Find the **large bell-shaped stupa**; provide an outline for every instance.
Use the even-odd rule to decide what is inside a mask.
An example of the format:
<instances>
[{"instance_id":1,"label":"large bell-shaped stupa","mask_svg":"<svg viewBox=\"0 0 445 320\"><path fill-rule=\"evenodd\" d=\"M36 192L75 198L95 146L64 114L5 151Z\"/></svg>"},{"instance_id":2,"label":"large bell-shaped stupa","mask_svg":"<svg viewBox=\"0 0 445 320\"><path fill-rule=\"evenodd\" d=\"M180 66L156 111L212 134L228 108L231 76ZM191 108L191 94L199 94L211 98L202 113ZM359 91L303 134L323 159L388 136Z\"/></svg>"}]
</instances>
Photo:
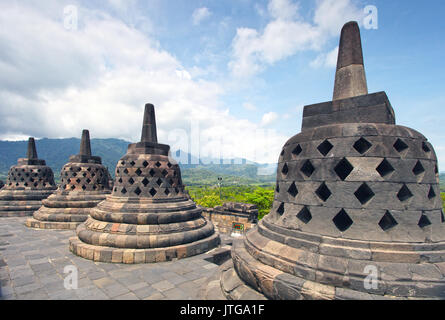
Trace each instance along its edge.
<instances>
[{"instance_id":1,"label":"large bell-shaped stupa","mask_svg":"<svg viewBox=\"0 0 445 320\"><path fill-rule=\"evenodd\" d=\"M445 298L445 222L440 195L437 159L433 147L422 134L412 129L395 124L395 115L385 92L368 94L363 61L359 27L354 21L342 27L333 101L304 107L302 131L287 141L279 158L275 196L272 210L243 240L235 242L232 251L233 265L224 266L221 278L221 286L226 297L235 299L249 297L276 299L426 299Z\"/></svg>"}]
</instances>

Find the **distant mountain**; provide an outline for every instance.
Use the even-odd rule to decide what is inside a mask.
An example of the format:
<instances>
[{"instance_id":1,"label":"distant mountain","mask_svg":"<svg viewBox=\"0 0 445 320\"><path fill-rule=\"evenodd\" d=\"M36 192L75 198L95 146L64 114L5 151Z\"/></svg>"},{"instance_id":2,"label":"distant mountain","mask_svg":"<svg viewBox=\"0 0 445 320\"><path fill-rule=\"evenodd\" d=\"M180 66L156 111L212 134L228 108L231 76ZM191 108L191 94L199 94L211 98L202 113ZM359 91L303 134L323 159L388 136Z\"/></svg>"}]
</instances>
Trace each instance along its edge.
<instances>
[{"instance_id":1,"label":"distant mountain","mask_svg":"<svg viewBox=\"0 0 445 320\"><path fill-rule=\"evenodd\" d=\"M267 165L259 164L243 159L222 160L218 159L206 158L201 160L181 150L176 150L171 152L172 157L180 164L182 171L185 184L196 184L203 183L207 184L213 181L217 182L217 176L225 176L225 182L229 184L244 183L261 183L275 181L275 177L276 165ZM50 139L44 138L36 141L37 152L40 159L46 160L47 165L53 169L56 180L58 180L61 168L68 160L70 155L79 153L80 139L76 138L58 139ZM91 139L91 146L93 155L101 156L103 165L108 167L111 175L114 176L115 167L118 160L126 153L129 142L121 139ZM17 163L17 159L25 157L27 149L27 141L0 141L0 180L5 180L9 168ZM235 177L241 177L241 180Z\"/></svg>"},{"instance_id":2,"label":"distant mountain","mask_svg":"<svg viewBox=\"0 0 445 320\"><path fill-rule=\"evenodd\" d=\"M58 178L61 169L68 160L70 155L79 153L80 139L75 138L61 139L49 139L45 138L36 141L37 152L40 159L46 160L47 165L53 169L56 178ZM109 168L111 174L113 174L116 163L119 159L126 151L128 142L117 139L92 139L91 142L93 154L102 157L103 164ZM0 176L6 176L8 171L11 166L16 164L18 158L22 158L26 156L27 146L27 141L0 141Z\"/></svg>"}]
</instances>

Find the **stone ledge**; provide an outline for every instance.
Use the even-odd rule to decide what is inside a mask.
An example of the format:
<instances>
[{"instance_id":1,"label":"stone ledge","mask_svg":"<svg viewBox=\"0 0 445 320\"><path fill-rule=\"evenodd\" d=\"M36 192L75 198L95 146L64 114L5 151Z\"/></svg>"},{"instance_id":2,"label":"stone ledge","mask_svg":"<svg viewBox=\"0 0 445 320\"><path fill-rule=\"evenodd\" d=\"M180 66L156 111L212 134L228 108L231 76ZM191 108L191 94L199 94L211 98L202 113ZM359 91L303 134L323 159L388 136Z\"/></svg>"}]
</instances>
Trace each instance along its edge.
<instances>
[{"instance_id":1,"label":"stone ledge","mask_svg":"<svg viewBox=\"0 0 445 320\"><path fill-rule=\"evenodd\" d=\"M84 243L76 237L69 238L69 243L70 251L79 256L94 261L130 264L147 263L170 261L176 258L180 259L207 252L210 249L219 245L220 241L218 234L214 233L212 236L195 242L171 247L146 249L127 249L115 248L93 245Z\"/></svg>"}]
</instances>

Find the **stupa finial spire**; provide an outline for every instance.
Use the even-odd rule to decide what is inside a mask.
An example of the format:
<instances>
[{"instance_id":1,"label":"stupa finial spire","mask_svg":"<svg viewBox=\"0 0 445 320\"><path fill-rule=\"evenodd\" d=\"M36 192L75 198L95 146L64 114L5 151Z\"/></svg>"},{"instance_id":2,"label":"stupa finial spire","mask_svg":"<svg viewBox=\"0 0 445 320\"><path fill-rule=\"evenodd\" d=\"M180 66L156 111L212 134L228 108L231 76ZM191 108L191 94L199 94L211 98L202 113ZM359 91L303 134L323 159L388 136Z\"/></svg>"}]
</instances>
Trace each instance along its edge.
<instances>
[{"instance_id":1,"label":"stupa finial spire","mask_svg":"<svg viewBox=\"0 0 445 320\"><path fill-rule=\"evenodd\" d=\"M157 136L156 121L155 116L154 105L152 104L147 103L145 106L143 122L142 133L141 138L141 142L150 142L157 143Z\"/></svg>"},{"instance_id":2,"label":"stupa finial spire","mask_svg":"<svg viewBox=\"0 0 445 320\"><path fill-rule=\"evenodd\" d=\"M82 135L80 147L80 151L79 153L80 155L91 156L91 146L90 141L89 130L84 129L82 133Z\"/></svg>"},{"instance_id":3,"label":"stupa finial spire","mask_svg":"<svg viewBox=\"0 0 445 320\"><path fill-rule=\"evenodd\" d=\"M36 150L35 139L32 137L30 137L28 141L27 156L28 159L38 159L37 151Z\"/></svg>"},{"instance_id":4,"label":"stupa finial spire","mask_svg":"<svg viewBox=\"0 0 445 320\"><path fill-rule=\"evenodd\" d=\"M364 67L360 30L357 22L351 21L344 25L341 32L335 80L333 101L343 99L369 94L368 93L366 77Z\"/></svg>"}]
</instances>

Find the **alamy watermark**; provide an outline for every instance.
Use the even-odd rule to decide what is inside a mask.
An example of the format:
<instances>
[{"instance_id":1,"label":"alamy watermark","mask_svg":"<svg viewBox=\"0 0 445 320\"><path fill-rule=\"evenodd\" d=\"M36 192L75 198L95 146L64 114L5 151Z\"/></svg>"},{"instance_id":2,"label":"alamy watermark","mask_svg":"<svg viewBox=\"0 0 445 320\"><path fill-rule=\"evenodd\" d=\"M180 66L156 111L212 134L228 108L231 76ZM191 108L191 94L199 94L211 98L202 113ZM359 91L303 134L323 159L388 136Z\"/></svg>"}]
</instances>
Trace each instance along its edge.
<instances>
[{"instance_id":1,"label":"alamy watermark","mask_svg":"<svg viewBox=\"0 0 445 320\"><path fill-rule=\"evenodd\" d=\"M78 8L74 5L68 5L64 7L63 11L63 15L64 19L63 20L64 28L70 31L77 31L78 27Z\"/></svg>"},{"instance_id":2,"label":"alamy watermark","mask_svg":"<svg viewBox=\"0 0 445 320\"><path fill-rule=\"evenodd\" d=\"M369 30L372 29L378 29L378 10L376 6L372 5L367 5L364 9L364 13L365 15L363 19L363 24L364 28Z\"/></svg>"},{"instance_id":3,"label":"alamy watermark","mask_svg":"<svg viewBox=\"0 0 445 320\"><path fill-rule=\"evenodd\" d=\"M364 288L367 290L376 290L378 289L378 285L379 273L377 266L373 265L367 265L364 269L364 274L368 275L364 278Z\"/></svg>"},{"instance_id":4,"label":"alamy watermark","mask_svg":"<svg viewBox=\"0 0 445 320\"><path fill-rule=\"evenodd\" d=\"M78 289L78 270L76 266L72 265L68 265L64 267L64 274L68 274L64 279L64 288L67 290L74 290Z\"/></svg>"}]
</instances>

